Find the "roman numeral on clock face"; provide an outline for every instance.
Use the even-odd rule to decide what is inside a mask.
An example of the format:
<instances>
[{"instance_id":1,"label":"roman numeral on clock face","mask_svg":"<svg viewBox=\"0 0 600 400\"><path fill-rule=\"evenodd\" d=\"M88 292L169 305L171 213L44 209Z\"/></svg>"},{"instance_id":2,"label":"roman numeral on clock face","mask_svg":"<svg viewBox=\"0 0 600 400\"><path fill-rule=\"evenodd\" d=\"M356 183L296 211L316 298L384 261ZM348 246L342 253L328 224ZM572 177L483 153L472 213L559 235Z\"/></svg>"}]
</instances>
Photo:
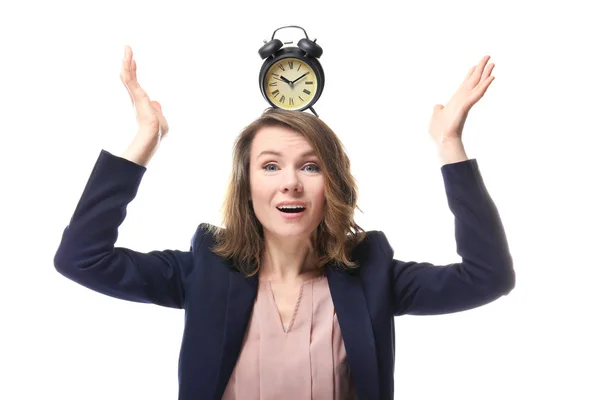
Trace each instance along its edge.
<instances>
[{"instance_id":1,"label":"roman numeral on clock face","mask_svg":"<svg viewBox=\"0 0 600 400\"><path fill-rule=\"evenodd\" d=\"M279 90L276 90L272 92L270 93L275 97L279 94Z\"/></svg>"},{"instance_id":2,"label":"roman numeral on clock face","mask_svg":"<svg viewBox=\"0 0 600 400\"><path fill-rule=\"evenodd\" d=\"M308 95L310 95L311 92L306 89L305 89L302 91Z\"/></svg>"},{"instance_id":3,"label":"roman numeral on clock face","mask_svg":"<svg viewBox=\"0 0 600 400\"><path fill-rule=\"evenodd\" d=\"M285 97L286 96L282 95L279 101L283 104L285 101Z\"/></svg>"},{"instance_id":4,"label":"roman numeral on clock face","mask_svg":"<svg viewBox=\"0 0 600 400\"><path fill-rule=\"evenodd\" d=\"M288 64L289 68L292 69L294 68L293 63L293 61L289 61Z\"/></svg>"},{"instance_id":5,"label":"roman numeral on clock face","mask_svg":"<svg viewBox=\"0 0 600 400\"><path fill-rule=\"evenodd\" d=\"M290 106L294 106L294 100L293 98L289 98L289 104Z\"/></svg>"}]
</instances>

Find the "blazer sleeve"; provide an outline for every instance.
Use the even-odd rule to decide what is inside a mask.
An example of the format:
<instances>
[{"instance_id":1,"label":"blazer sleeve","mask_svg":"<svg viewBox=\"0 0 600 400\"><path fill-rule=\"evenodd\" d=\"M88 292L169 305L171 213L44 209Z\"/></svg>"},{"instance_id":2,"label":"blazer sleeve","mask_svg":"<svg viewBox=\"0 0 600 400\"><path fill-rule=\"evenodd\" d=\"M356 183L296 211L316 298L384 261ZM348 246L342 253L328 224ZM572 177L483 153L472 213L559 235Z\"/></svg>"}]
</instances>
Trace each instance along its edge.
<instances>
[{"instance_id":1,"label":"blazer sleeve","mask_svg":"<svg viewBox=\"0 0 600 400\"><path fill-rule=\"evenodd\" d=\"M198 236L199 228L194 233L189 251L172 250L154 251L144 253L121 247L114 247L118 236L118 228L125 218L127 204L134 199L146 168L126 159L114 155L102 149L69 223L63 232L61 241L54 257L54 264L57 271L66 277L94 291L116 298L135 302L150 303L173 308L184 308L185 300L184 283L193 266L193 245Z\"/></svg>"},{"instance_id":2,"label":"blazer sleeve","mask_svg":"<svg viewBox=\"0 0 600 400\"><path fill-rule=\"evenodd\" d=\"M428 262L402 261L393 258L393 250L384 234L379 230L385 261L390 266L393 298L394 315L428 315L443 314L467 310L489 303L510 292L515 287L515 272L504 229L498 211L483 182L476 159L470 159L465 161L443 165L441 169L450 210L455 217L455 235L458 254L462 257L462 262L438 266Z\"/></svg>"}]
</instances>

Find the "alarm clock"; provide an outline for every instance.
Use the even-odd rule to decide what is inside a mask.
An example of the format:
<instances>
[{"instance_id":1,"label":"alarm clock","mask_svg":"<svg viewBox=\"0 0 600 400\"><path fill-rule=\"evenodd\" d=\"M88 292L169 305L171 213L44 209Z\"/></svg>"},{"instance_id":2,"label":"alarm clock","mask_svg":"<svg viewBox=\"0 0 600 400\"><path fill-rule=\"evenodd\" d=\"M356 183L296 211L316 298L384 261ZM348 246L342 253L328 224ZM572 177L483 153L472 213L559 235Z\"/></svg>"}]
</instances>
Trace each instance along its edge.
<instances>
[{"instance_id":1,"label":"alarm clock","mask_svg":"<svg viewBox=\"0 0 600 400\"><path fill-rule=\"evenodd\" d=\"M318 117L313 107L321 95L325 82L323 69L318 59L323 53L322 48L316 43L316 39L311 41L303 28L296 26L285 26L275 30L270 41L265 43L258 51L260 56L264 61L259 74L259 87L264 98L271 106L282 109L302 111L309 109ZM283 47L284 43L274 38L277 31L284 28L298 28L304 32L305 38L300 39L297 46Z\"/></svg>"}]
</instances>

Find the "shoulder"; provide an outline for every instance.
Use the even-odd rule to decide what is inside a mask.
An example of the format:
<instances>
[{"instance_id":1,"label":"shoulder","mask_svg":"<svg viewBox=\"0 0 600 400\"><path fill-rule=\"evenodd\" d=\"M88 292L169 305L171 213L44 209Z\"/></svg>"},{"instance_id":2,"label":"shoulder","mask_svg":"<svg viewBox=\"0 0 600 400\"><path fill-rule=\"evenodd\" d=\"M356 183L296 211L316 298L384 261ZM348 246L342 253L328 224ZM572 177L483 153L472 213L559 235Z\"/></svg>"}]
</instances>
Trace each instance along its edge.
<instances>
[{"instance_id":1,"label":"shoulder","mask_svg":"<svg viewBox=\"0 0 600 400\"><path fill-rule=\"evenodd\" d=\"M213 224L203 222L198 225L193 235L191 242L191 250L196 251L204 247L209 247L214 243L216 236L220 234L224 229Z\"/></svg>"},{"instance_id":2,"label":"shoulder","mask_svg":"<svg viewBox=\"0 0 600 400\"><path fill-rule=\"evenodd\" d=\"M393 254L393 250L384 232L376 230L365 231L366 234L364 238L354 249L352 258L360 264L361 266L366 267L373 264L381 265L382 261L391 261Z\"/></svg>"},{"instance_id":3,"label":"shoulder","mask_svg":"<svg viewBox=\"0 0 600 400\"><path fill-rule=\"evenodd\" d=\"M391 275L393 264L393 252L386 236L383 231L375 230L365 231L366 234L363 240L353 249L351 259L357 264L357 268L347 268L339 272L358 278L362 283L365 290L378 292L377 296L382 295L381 288L387 288Z\"/></svg>"},{"instance_id":4,"label":"shoulder","mask_svg":"<svg viewBox=\"0 0 600 400\"><path fill-rule=\"evenodd\" d=\"M377 252L386 251L391 248L387 238L383 231L377 230L371 230L365 232L366 234L363 240L355 247L354 251L358 253L363 252Z\"/></svg>"},{"instance_id":5,"label":"shoulder","mask_svg":"<svg viewBox=\"0 0 600 400\"><path fill-rule=\"evenodd\" d=\"M212 279L224 278L228 275L224 272L237 272L230 259L224 258L215 252L214 248L218 240L218 236L226 231L224 228L204 222L198 225L193 236L190 249L193 254L194 261L196 265L197 269L205 272L210 271Z\"/></svg>"}]
</instances>

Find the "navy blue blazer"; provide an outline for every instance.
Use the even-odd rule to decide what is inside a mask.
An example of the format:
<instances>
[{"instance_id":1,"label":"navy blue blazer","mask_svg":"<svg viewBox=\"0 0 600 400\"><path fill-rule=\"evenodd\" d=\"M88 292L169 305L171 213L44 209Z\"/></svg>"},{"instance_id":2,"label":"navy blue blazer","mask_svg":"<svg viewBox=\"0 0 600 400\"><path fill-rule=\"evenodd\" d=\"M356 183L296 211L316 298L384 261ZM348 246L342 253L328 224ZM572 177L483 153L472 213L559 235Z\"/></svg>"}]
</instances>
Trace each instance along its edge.
<instances>
[{"instance_id":1,"label":"navy blue blazer","mask_svg":"<svg viewBox=\"0 0 600 400\"><path fill-rule=\"evenodd\" d=\"M207 224L199 224L193 236L189 251L167 250L144 253L116 246L119 225L125 220L127 206L135 197L146 168L102 149L69 223L63 232L54 260L56 270L77 283L103 294L128 301L148 303L185 310L185 323L179 361L179 400L220 399L236 364L257 291L257 276L246 278L229 263L208 250L214 239L206 230ZM470 309L489 303L510 292L516 283L513 264L502 223L497 210L484 185L476 158L441 166L449 207L454 216L457 251L463 262L440 266L425 262L407 262L394 259L393 250L382 231L368 231L366 239L354 249L353 258L362 266L351 272L326 266L330 291L341 329L353 380L359 400L393 399L395 338L394 317L405 314L426 315L449 313Z\"/></svg>"}]
</instances>

